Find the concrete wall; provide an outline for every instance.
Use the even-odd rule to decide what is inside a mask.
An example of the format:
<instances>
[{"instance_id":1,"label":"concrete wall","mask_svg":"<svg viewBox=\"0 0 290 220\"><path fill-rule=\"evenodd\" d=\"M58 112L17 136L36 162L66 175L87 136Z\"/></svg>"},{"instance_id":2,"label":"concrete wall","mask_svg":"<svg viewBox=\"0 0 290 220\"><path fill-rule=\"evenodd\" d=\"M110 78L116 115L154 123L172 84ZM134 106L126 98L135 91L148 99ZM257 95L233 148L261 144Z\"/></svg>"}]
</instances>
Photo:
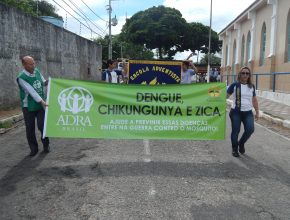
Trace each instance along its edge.
<instances>
[{"instance_id":1,"label":"concrete wall","mask_svg":"<svg viewBox=\"0 0 290 220\"><path fill-rule=\"evenodd\" d=\"M22 70L20 58L26 55L34 57L37 65L45 77L58 77L70 79L100 80L101 74L99 70L102 64L102 51L101 46L82 37L37 18L26 14L12 7L4 5L0 2L0 86L1 90L0 97L0 109L5 109L10 108L19 104L18 89L16 79L18 72Z\"/></svg>"}]
</instances>

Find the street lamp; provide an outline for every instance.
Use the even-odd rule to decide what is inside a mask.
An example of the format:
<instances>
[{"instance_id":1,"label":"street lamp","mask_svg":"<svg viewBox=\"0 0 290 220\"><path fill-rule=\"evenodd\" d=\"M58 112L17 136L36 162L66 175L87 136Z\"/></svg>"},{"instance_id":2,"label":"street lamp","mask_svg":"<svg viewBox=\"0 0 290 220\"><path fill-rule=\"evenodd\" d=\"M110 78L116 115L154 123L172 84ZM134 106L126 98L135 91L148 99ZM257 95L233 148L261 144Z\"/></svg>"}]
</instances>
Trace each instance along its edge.
<instances>
[{"instance_id":1,"label":"street lamp","mask_svg":"<svg viewBox=\"0 0 290 220\"><path fill-rule=\"evenodd\" d=\"M209 39L208 54L208 60L207 75L207 81L209 84L210 78L209 79L210 68L210 58L211 42L211 35L212 19L212 0L211 0L210 13L210 22L209 35Z\"/></svg>"}]
</instances>

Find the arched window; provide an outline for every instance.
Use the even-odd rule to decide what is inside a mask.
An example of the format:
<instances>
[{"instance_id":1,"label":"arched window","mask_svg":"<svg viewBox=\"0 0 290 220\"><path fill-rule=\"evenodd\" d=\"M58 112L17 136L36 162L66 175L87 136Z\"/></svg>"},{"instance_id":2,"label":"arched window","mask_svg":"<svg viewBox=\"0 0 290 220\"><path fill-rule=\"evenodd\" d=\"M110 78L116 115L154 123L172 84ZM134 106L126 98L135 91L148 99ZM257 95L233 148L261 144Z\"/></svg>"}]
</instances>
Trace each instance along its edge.
<instances>
[{"instance_id":1,"label":"arched window","mask_svg":"<svg viewBox=\"0 0 290 220\"><path fill-rule=\"evenodd\" d=\"M241 53L241 66L244 66L244 59L245 45L245 39L244 34L242 38Z\"/></svg>"},{"instance_id":2,"label":"arched window","mask_svg":"<svg viewBox=\"0 0 290 220\"><path fill-rule=\"evenodd\" d=\"M286 62L290 62L290 11L289 9L287 20L287 24L286 39L286 53L285 60Z\"/></svg>"},{"instance_id":3,"label":"arched window","mask_svg":"<svg viewBox=\"0 0 290 220\"><path fill-rule=\"evenodd\" d=\"M225 66L227 66L228 62L228 46L226 44L226 48L225 59Z\"/></svg>"},{"instance_id":4,"label":"arched window","mask_svg":"<svg viewBox=\"0 0 290 220\"><path fill-rule=\"evenodd\" d=\"M247 35L247 39L246 50L246 59L245 62L247 66L248 64L248 60L250 59L251 47L251 35L250 30Z\"/></svg>"},{"instance_id":5,"label":"arched window","mask_svg":"<svg viewBox=\"0 0 290 220\"><path fill-rule=\"evenodd\" d=\"M232 65L232 73L235 74L235 68L236 54L236 40L234 40L233 49L233 54L232 58L233 56Z\"/></svg>"},{"instance_id":6,"label":"arched window","mask_svg":"<svg viewBox=\"0 0 290 220\"><path fill-rule=\"evenodd\" d=\"M261 34L260 50L260 66L264 65L265 63L265 58L266 42L266 26L264 22L263 24Z\"/></svg>"}]
</instances>

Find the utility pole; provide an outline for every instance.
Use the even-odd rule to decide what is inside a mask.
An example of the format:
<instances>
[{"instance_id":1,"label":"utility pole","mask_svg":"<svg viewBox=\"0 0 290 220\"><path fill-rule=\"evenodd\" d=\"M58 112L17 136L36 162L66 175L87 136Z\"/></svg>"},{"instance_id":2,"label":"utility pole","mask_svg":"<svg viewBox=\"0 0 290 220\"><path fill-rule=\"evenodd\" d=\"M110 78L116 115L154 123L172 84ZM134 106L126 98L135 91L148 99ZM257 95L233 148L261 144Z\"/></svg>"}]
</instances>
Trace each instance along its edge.
<instances>
[{"instance_id":1,"label":"utility pole","mask_svg":"<svg viewBox=\"0 0 290 220\"><path fill-rule=\"evenodd\" d=\"M37 3L36 15L38 18L39 11L38 0L36 1L36 5Z\"/></svg>"},{"instance_id":2,"label":"utility pole","mask_svg":"<svg viewBox=\"0 0 290 220\"><path fill-rule=\"evenodd\" d=\"M120 43L121 51L121 57L123 60L123 55L122 42Z\"/></svg>"},{"instance_id":3,"label":"utility pole","mask_svg":"<svg viewBox=\"0 0 290 220\"><path fill-rule=\"evenodd\" d=\"M208 52L208 60L207 75L207 81L209 84L210 80L210 65L211 59L210 59L211 43L211 35L212 19L212 0L211 0L210 13L210 22L209 37Z\"/></svg>"},{"instance_id":4,"label":"utility pole","mask_svg":"<svg viewBox=\"0 0 290 220\"><path fill-rule=\"evenodd\" d=\"M108 54L108 58L111 59L112 59L112 36L111 32L112 22L111 14L112 12L111 1L118 1L116 0L109 0L109 2L108 9L107 9L109 12L109 39Z\"/></svg>"},{"instance_id":5,"label":"utility pole","mask_svg":"<svg viewBox=\"0 0 290 220\"><path fill-rule=\"evenodd\" d=\"M109 15L109 41L108 54L108 58L111 59L112 59L112 43L111 28L111 12L112 14L111 0L109 0L109 9L108 7Z\"/></svg>"}]
</instances>

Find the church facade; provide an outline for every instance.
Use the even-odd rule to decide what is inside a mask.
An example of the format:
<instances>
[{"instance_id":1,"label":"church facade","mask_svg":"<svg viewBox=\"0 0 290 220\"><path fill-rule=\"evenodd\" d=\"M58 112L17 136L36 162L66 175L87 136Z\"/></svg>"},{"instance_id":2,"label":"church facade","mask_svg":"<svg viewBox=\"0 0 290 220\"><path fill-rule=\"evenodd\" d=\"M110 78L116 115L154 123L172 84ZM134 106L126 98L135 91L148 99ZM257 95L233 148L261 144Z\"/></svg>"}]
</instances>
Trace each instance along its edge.
<instances>
[{"instance_id":1,"label":"church facade","mask_svg":"<svg viewBox=\"0 0 290 220\"><path fill-rule=\"evenodd\" d=\"M222 42L222 55L221 72L223 80L229 83L235 80L238 73L241 67L246 66L251 68L253 74L253 82L257 84L260 90L272 90L284 92L290 92L290 0L257 0L252 4L219 33L219 37Z\"/></svg>"}]
</instances>

